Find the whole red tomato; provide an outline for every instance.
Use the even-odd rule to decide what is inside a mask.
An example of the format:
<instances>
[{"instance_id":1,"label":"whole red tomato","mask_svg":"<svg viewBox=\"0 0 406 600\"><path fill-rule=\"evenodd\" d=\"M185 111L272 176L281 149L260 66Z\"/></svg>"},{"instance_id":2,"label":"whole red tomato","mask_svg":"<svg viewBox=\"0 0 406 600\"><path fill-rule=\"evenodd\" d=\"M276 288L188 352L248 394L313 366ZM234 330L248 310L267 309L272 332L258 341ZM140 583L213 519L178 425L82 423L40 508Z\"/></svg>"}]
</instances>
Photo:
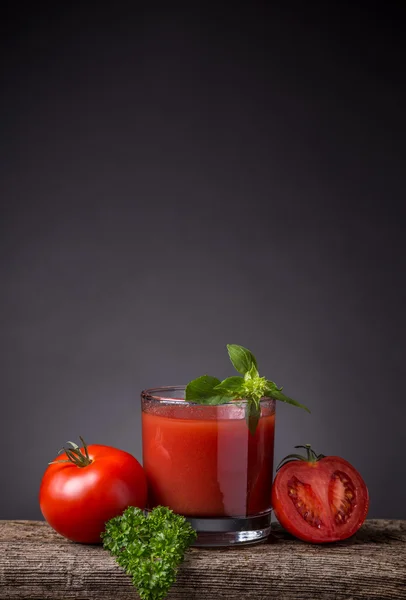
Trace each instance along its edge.
<instances>
[{"instance_id":1,"label":"whole red tomato","mask_svg":"<svg viewBox=\"0 0 406 600\"><path fill-rule=\"evenodd\" d=\"M367 515L369 503L368 489L359 472L348 461L336 456L316 455L309 445L295 447L307 449L307 458L296 454L286 457L285 462L278 471L272 487L272 506L275 514L282 526L293 535L305 541L317 543L331 542L345 539L353 535L361 526Z\"/></svg>"},{"instance_id":2,"label":"whole red tomato","mask_svg":"<svg viewBox=\"0 0 406 600\"><path fill-rule=\"evenodd\" d=\"M83 449L70 442L71 447L65 449L46 470L41 483L39 498L42 513L47 522L61 535L75 542L90 543L101 543L100 535L104 530L105 522L122 513L129 505L145 509L147 494L147 486L145 473L139 462L129 453L112 447L101 445L86 446L82 439Z\"/></svg>"}]
</instances>

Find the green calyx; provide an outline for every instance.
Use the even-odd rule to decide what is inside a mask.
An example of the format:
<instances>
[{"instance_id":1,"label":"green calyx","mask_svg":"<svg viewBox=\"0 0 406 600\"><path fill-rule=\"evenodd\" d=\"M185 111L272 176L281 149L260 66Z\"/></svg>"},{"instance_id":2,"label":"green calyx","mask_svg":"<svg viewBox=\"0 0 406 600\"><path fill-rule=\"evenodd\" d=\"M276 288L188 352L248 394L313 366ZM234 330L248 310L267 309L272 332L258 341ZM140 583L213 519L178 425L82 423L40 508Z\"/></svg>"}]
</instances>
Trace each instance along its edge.
<instances>
[{"instance_id":1,"label":"green calyx","mask_svg":"<svg viewBox=\"0 0 406 600\"><path fill-rule=\"evenodd\" d=\"M315 464L316 462L325 457L325 455L321 454L316 454L314 450L312 449L310 443L305 445L299 445L294 447L297 449L301 448L306 450L306 456L298 454L291 454L285 457L279 464L276 469L277 472L281 467L290 462L297 460Z\"/></svg>"},{"instance_id":2,"label":"green calyx","mask_svg":"<svg viewBox=\"0 0 406 600\"><path fill-rule=\"evenodd\" d=\"M83 447L81 448L73 442L69 441L67 442L71 447L63 448L59 450L58 454L65 453L68 459L64 459L51 462L47 464L71 463L78 467L83 468L90 465L92 461L89 456L88 449L86 444L83 438L80 435L79 437L82 443Z\"/></svg>"},{"instance_id":3,"label":"green calyx","mask_svg":"<svg viewBox=\"0 0 406 600\"><path fill-rule=\"evenodd\" d=\"M275 383L259 375L257 362L255 357L247 348L234 344L228 344L227 348L230 359L234 367L241 375L229 377L222 381L212 376L204 375L192 381L186 386L185 397L187 401L203 404L218 405L238 399L247 400L245 411L247 424L251 433L255 434L261 412L260 402L262 398L268 397L302 408L310 413L308 408L282 393L282 387L278 387Z\"/></svg>"}]
</instances>

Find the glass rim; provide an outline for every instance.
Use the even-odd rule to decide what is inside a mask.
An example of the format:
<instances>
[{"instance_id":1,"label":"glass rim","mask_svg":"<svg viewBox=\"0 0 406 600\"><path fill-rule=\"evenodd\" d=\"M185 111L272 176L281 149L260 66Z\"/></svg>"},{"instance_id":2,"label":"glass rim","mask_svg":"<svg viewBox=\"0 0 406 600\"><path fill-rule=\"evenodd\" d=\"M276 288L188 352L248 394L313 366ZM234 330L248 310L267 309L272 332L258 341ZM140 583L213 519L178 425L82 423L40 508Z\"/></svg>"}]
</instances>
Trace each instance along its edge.
<instances>
[{"instance_id":1,"label":"glass rim","mask_svg":"<svg viewBox=\"0 0 406 600\"><path fill-rule=\"evenodd\" d=\"M164 395L165 392L172 392L177 390L185 392L186 385L176 385L174 386L161 386L152 388L148 388L141 391L141 399L144 400L153 400L152 401L184 406L188 405L196 407L209 408L213 408L213 406L236 406L236 404L246 404L249 400L242 398L238 398L217 405L207 404L202 404L177 398L171 398ZM271 401L275 403L275 399L269 396L265 396L260 399L260 403L265 402L269 402Z\"/></svg>"}]
</instances>

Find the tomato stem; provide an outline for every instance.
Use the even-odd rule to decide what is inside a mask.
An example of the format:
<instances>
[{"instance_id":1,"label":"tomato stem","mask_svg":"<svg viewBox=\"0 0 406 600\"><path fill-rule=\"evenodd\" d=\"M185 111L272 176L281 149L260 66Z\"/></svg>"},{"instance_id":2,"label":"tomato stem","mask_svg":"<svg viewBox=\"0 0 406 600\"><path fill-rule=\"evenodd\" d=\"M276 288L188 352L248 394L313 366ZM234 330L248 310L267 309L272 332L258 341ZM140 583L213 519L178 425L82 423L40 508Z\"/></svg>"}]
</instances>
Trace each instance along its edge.
<instances>
[{"instance_id":1,"label":"tomato stem","mask_svg":"<svg viewBox=\"0 0 406 600\"><path fill-rule=\"evenodd\" d=\"M81 441L83 445L83 450L75 443L70 441L66 442L72 447L64 447L60 450L59 450L58 454L65 453L68 459L59 460L50 462L49 464L65 463L70 462L76 466L82 468L86 467L92 463L92 461L89 456L87 445L84 440L81 436L79 436Z\"/></svg>"},{"instance_id":2,"label":"tomato stem","mask_svg":"<svg viewBox=\"0 0 406 600\"><path fill-rule=\"evenodd\" d=\"M322 454L316 454L314 450L312 449L310 444L301 445L295 446L296 449L301 448L306 449L306 456L298 454L291 454L285 457L279 464L276 469L277 472L283 465L287 463L295 460L299 460L313 464L319 460L326 457Z\"/></svg>"}]
</instances>

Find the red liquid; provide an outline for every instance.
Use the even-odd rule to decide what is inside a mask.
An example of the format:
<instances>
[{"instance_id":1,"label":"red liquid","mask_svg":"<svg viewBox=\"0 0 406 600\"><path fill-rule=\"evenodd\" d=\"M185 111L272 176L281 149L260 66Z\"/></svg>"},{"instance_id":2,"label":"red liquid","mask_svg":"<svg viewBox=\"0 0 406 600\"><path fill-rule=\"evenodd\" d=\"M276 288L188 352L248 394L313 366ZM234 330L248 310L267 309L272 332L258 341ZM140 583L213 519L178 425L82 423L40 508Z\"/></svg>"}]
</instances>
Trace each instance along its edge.
<instances>
[{"instance_id":1,"label":"red liquid","mask_svg":"<svg viewBox=\"0 0 406 600\"><path fill-rule=\"evenodd\" d=\"M262 414L255 435L250 434L244 418L244 408L229 406L200 406L162 405L142 414L143 448L143 462L148 481L150 507L158 505L168 506L179 514L198 517L248 516L257 514L270 509L274 442L274 416L273 409L262 408Z\"/></svg>"}]
</instances>

